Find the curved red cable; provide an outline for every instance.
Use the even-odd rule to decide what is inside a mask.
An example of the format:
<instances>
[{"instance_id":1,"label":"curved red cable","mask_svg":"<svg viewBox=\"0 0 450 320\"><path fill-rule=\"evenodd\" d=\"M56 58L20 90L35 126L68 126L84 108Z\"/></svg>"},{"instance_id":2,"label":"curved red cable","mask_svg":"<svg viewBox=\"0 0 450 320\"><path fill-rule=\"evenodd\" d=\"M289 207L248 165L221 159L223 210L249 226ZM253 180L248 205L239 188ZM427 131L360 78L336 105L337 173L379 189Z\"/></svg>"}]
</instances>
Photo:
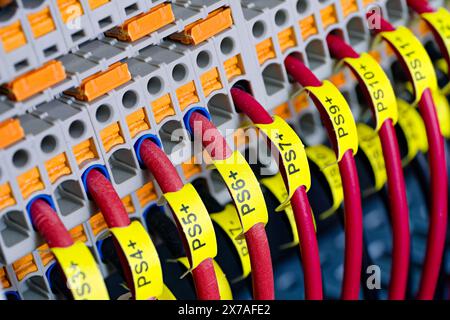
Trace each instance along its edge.
<instances>
[{"instance_id":1,"label":"curved red cable","mask_svg":"<svg viewBox=\"0 0 450 320\"><path fill-rule=\"evenodd\" d=\"M362 266L363 239L362 232L363 228L362 217L362 211L359 180L357 174L355 161L353 156L353 152L350 150L344 153L342 160L338 163L342 181L344 196L345 220L345 251L344 274L343 284L341 296L343 300L357 300L359 297L360 283L360 277Z\"/></svg>"},{"instance_id":2,"label":"curved red cable","mask_svg":"<svg viewBox=\"0 0 450 320\"><path fill-rule=\"evenodd\" d=\"M42 236L49 246L51 248L63 248L68 247L74 244L74 242L70 234L55 211L53 209L47 202L41 199L36 199L31 205L30 210L31 218L36 229Z\"/></svg>"},{"instance_id":3,"label":"curved red cable","mask_svg":"<svg viewBox=\"0 0 450 320\"><path fill-rule=\"evenodd\" d=\"M252 279L253 295L255 300L272 300L275 298L274 293L274 287L272 263L267 235L263 224L260 223L255 225L245 233L245 237L250 258Z\"/></svg>"},{"instance_id":4,"label":"curved red cable","mask_svg":"<svg viewBox=\"0 0 450 320\"><path fill-rule=\"evenodd\" d=\"M172 163L163 150L150 140L148 139L142 142L140 149L140 155L144 164L153 175L155 179L158 183L163 193L179 191L184 185L175 168ZM198 299L203 300L220 300L220 294L216 275L212 259L208 259L200 263L195 269L191 270ZM182 236L185 249L188 249L185 237ZM190 250L186 250L187 254Z\"/></svg>"},{"instance_id":5,"label":"curved red cable","mask_svg":"<svg viewBox=\"0 0 450 320\"><path fill-rule=\"evenodd\" d=\"M296 190L291 199L291 204L294 213L300 245L304 276L305 288L305 298L311 300L322 300L323 296L322 279L319 250L310 204L304 187L301 187Z\"/></svg>"},{"instance_id":6,"label":"curved red cable","mask_svg":"<svg viewBox=\"0 0 450 320\"><path fill-rule=\"evenodd\" d=\"M120 227L126 227L131 223L127 212L120 198L111 183L102 173L95 169L93 169L87 174L86 181L88 192L102 213L109 228Z\"/></svg>"},{"instance_id":7,"label":"curved red cable","mask_svg":"<svg viewBox=\"0 0 450 320\"><path fill-rule=\"evenodd\" d=\"M448 204L447 191L448 186L446 158L444 147L444 139L441 132L432 95L429 88L423 94L419 102L418 106L425 124L429 145L428 155L430 168L431 202L429 229L427 243L427 248L418 297L418 299L424 299L429 300L433 299L438 279L445 244L447 228L447 208Z\"/></svg>"},{"instance_id":8,"label":"curved red cable","mask_svg":"<svg viewBox=\"0 0 450 320\"><path fill-rule=\"evenodd\" d=\"M393 245L391 273L391 278L389 290L389 299L394 300L404 300L407 287L410 257L410 239L409 216L409 211L406 193L406 189L397 137L392 121L390 119L384 122L379 132L383 153L385 155L389 155L384 157L387 175L388 191L391 215L391 220L393 232Z\"/></svg>"},{"instance_id":9,"label":"curved red cable","mask_svg":"<svg viewBox=\"0 0 450 320\"><path fill-rule=\"evenodd\" d=\"M407 286L409 266L410 246L409 211L407 202L406 191L401 160L396 133L391 120L383 122L379 133L386 167L389 198L391 216L393 235L393 246L390 288L389 289L389 299L394 300L404 300ZM347 58L358 58L359 54L349 45L339 37L332 35L328 35L326 40L329 48L330 54L334 57L340 60ZM369 92L363 85L365 95L368 101L371 101ZM355 73L360 83L364 84L363 80ZM372 105L372 111L376 107Z\"/></svg>"},{"instance_id":10,"label":"curved red cable","mask_svg":"<svg viewBox=\"0 0 450 320\"><path fill-rule=\"evenodd\" d=\"M422 274L418 296L419 299L429 300L433 299L440 269L445 242L447 227L447 208L448 204L447 193L448 184L447 177L447 168L444 147L444 139L441 132L435 106L430 89L426 89L420 98L418 105L421 114L425 125L429 147L428 155L429 159L431 192L431 204L429 229L426 254ZM374 32L392 31L396 29L388 22L379 16L382 28ZM369 18L374 13L368 13Z\"/></svg>"},{"instance_id":11,"label":"curved red cable","mask_svg":"<svg viewBox=\"0 0 450 320\"><path fill-rule=\"evenodd\" d=\"M341 293L342 299L349 300L355 300L359 299L360 279L362 265L363 245L362 213L360 189L356 166L353 156L353 152L349 150L343 156L339 164L344 192L345 222L345 250L344 279ZM321 82L310 69L306 67L303 63L293 56L288 56L285 61L285 67L288 72L297 82L303 86L321 86ZM321 114L328 132L329 137L333 144L334 149L337 150L336 139L331 124L326 115L315 99L313 99Z\"/></svg>"},{"instance_id":12,"label":"curved red cable","mask_svg":"<svg viewBox=\"0 0 450 320\"><path fill-rule=\"evenodd\" d=\"M260 300L274 300L274 283L272 265L270 250L264 226L261 224L256 224L249 230L245 234L250 257L252 272L253 294L255 299ZM224 160L228 158L232 155L232 151L229 147L225 139L214 125L203 115L198 112L194 112L189 119L189 123L193 131L195 138L201 140L204 148L208 151L211 157L215 160Z\"/></svg>"},{"instance_id":13,"label":"curved red cable","mask_svg":"<svg viewBox=\"0 0 450 320\"><path fill-rule=\"evenodd\" d=\"M433 7L430 5L428 1L422 0L407 0L407 5L413 10L419 14L428 13L434 12L435 11Z\"/></svg>"},{"instance_id":14,"label":"curved red cable","mask_svg":"<svg viewBox=\"0 0 450 320\"><path fill-rule=\"evenodd\" d=\"M357 58L360 56L352 47L339 37L335 35L329 34L326 38L327 43L331 56L338 60L342 60L346 58Z\"/></svg>"},{"instance_id":15,"label":"curved red cable","mask_svg":"<svg viewBox=\"0 0 450 320\"><path fill-rule=\"evenodd\" d=\"M300 187L295 192L291 200L291 206L292 206L296 222L297 230L300 240L300 248L304 272L305 292L306 299L311 300L321 300L323 297L321 269L319 250L311 210L307 196L306 191L304 187ZM273 122L273 118L270 115L256 100L253 96L242 90L234 88L230 91L235 105L251 119L253 123L262 124L268 124Z\"/></svg>"}]
</instances>

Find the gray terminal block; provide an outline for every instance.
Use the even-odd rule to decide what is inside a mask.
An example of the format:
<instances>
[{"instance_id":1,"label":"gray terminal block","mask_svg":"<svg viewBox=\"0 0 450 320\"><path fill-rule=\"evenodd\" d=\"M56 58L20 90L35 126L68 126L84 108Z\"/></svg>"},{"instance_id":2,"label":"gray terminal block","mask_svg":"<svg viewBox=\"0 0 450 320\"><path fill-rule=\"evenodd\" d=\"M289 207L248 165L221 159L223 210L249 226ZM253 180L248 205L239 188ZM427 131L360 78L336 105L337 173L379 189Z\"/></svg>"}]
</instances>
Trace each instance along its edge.
<instances>
[{"instance_id":1,"label":"gray terminal block","mask_svg":"<svg viewBox=\"0 0 450 320\"><path fill-rule=\"evenodd\" d=\"M10 30L15 33L20 37L20 41L14 42L1 41L0 48L0 53L2 64L2 81L7 82L16 77L38 66L38 60L32 44L33 39L30 33L26 30L24 25L28 23L24 15L24 11L20 3L14 2L1 11L0 28L4 30Z\"/></svg>"}]
</instances>

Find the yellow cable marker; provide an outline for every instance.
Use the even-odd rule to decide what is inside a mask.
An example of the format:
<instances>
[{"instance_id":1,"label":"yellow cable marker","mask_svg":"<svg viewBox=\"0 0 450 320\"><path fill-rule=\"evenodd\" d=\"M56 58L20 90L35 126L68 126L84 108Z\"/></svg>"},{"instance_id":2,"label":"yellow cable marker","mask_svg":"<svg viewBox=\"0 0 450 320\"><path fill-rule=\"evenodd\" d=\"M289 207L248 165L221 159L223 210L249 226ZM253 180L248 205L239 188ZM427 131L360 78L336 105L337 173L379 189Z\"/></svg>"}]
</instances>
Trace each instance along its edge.
<instances>
[{"instance_id":1,"label":"yellow cable marker","mask_svg":"<svg viewBox=\"0 0 450 320\"><path fill-rule=\"evenodd\" d=\"M251 265L250 258L247 245L245 238L241 238L237 239L236 237L242 233L242 227L235 207L232 203L225 206L223 211L216 213L211 214L211 219L220 226L220 227L228 236L232 242L239 256L241 264L242 270L242 274L239 278L230 280L233 282L238 281L246 278L250 274L251 270Z\"/></svg>"},{"instance_id":2,"label":"yellow cable marker","mask_svg":"<svg viewBox=\"0 0 450 320\"><path fill-rule=\"evenodd\" d=\"M132 291L136 300L147 300L152 298L156 298L162 294L163 290L163 278L161 264L155 247L150 237L141 223L137 221L133 221L128 227L119 227L111 228L110 230L120 246L127 261L132 275L134 287Z\"/></svg>"},{"instance_id":3,"label":"yellow cable marker","mask_svg":"<svg viewBox=\"0 0 450 320\"><path fill-rule=\"evenodd\" d=\"M243 229L243 233L237 237L241 237L256 224L260 223L267 224L268 218L268 213L263 194L258 181L246 160L239 151L234 151L232 155L227 159L223 160L214 160L213 163L227 186L236 207Z\"/></svg>"},{"instance_id":4,"label":"yellow cable marker","mask_svg":"<svg viewBox=\"0 0 450 320\"><path fill-rule=\"evenodd\" d=\"M382 125L387 119L391 119L394 126L397 122L398 118L398 111L396 97L390 81L388 77L382 68L372 56L366 53L362 53L359 58L345 58L344 60L358 77L363 81L365 88L369 94L370 100L374 108L376 120L376 132L380 130Z\"/></svg>"},{"instance_id":5,"label":"yellow cable marker","mask_svg":"<svg viewBox=\"0 0 450 320\"><path fill-rule=\"evenodd\" d=\"M359 142L360 147L368 159L374 175L374 191L378 191L382 189L387 180L387 176L383 154L381 142L379 137L377 133L369 126L362 123L358 123L357 126Z\"/></svg>"},{"instance_id":6,"label":"yellow cable marker","mask_svg":"<svg viewBox=\"0 0 450 320\"><path fill-rule=\"evenodd\" d=\"M332 215L339 207L343 201L343 188L339 168L336 161L336 157L334 151L327 147L323 145L317 145L315 146L307 147L306 152L308 157L321 171L324 175L328 183L329 189L330 187L333 202L331 207L327 210L319 214L319 219L324 220Z\"/></svg>"},{"instance_id":7,"label":"yellow cable marker","mask_svg":"<svg viewBox=\"0 0 450 320\"><path fill-rule=\"evenodd\" d=\"M71 246L64 248L52 248L51 250L59 264L67 280L67 284L73 296L74 300L109 300L109 296L101 273L91 253L85 244L78 241Z\"/></svg>"},{"instance_id":8,"label":"yellow cable marker","mask_svg":"<svg viewBox=\"0 0 450 320\"><path fill-rule=\"evenodd\" d=\"M413 83L415 98L415 104L417 104L421 97L424 91L428 88L432 91L435 91L438 87L436 76L432 62L422 44L412 32L408 28L400 26L395 31L383 32L379 35L388 42L400 55L404 63L408 69Z\"/></svg>"},{"instance_id":9,"label":"yellow cable marker","mask_svg":"<svg viewBox=\"0 0 450 320\"><path fill-rule=\"evenodd\" d=\"M182 229L187 243L189 247L190 266L189 271L196 268L199 264L208 259L213 259L217 254L217 243L212 221L206 208L195 188L190 183L183 186L183 188L176 192L165 193L164 197L167 201L176 217Z\"/></svg>"},{"instance_id":10,"label":"yellow cable marker","mask_svg":"<svg viewBox=\"0 0 450 320\"><path fill-rule=\"evenodd\" d=\"M407 142L408 148L408 154L402 160L403 165L407 164L412 160L413 160L419 151L423 153L428 152L428 143L426 137L426 131L424 123L418 111L406 102L404 100L398 99L397 103L399 108L399 124L405 136Z\"/></svg>"},{"instance_id":11,"label":"yellow cable marker","mask_svg":"<svg viewBox=\"0 0 450 320\"><path fill-rule=\"evenodd\" d=\"M273 118L273 122L269 124L255 124L268 138L277 149L281 156L281 162L286 174L288 191L285 195L284 199L280 200L281 204L275 211L281 211L287 206L294 193L300 186L304 186L306 190L309 190L311 184L311 180L308 162L303 143L302 142L296 133L286 121L275 115Z\"/></svg>"},{"instance_id":12,"label":"yellow cable marker","mask_svg":"<svg viewBox=\"0 0 450 320\"><path fill-rule=\"evenodd\" d=\"M446 50L446 54L445 52L444 55L450 56L450 13L447 9L443 8L439 8L436 12L428 13L423 13L421 16L436 33L440 39Z\"/></svg>"},{"instance_id":13,"label":"yellow cable marker","mask_svg":"<svg viewBox=\"0 0 450 320\"><path fill-rule=\"evenodd\" d=\"M213 260L213 264L217 279L219 289L220 297L221 300L233 300L233 298L231 288L229 282L220 266L219 265L215 260ZM187 258L186 257L182 257L177 259L178 262L182 264L185 268L189 269L189 262Z\"/></svg>"},{"instance_id":14,"label":"yellow cable marker","mask_svg":"<svg viewBox=\"0 0 450 320\"><path fill-rule=\"evenodd\" d=\"M326 80L319 87L309 86L305 87L306 90L316 98L320 102L327 114L330 120L337 139L337 161L339 162L347 150L353 150L354 156L358 150L358 142L356 126L350 107L342 94L330 81Z\"/></svg>"}]
</instances>

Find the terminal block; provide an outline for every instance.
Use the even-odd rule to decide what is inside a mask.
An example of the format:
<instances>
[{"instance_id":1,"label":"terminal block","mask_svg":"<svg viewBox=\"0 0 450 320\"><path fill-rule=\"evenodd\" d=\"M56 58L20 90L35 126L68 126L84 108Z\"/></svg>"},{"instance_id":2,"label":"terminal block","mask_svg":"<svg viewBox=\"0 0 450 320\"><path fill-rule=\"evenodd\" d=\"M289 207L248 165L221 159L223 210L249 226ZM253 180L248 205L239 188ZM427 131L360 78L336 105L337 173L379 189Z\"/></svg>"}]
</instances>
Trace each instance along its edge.
<instances>
[{"instance_id":1,"label":"terminal block","mask_svg":"<svg viewBox=\"0 0 450 320\"><path fill-rule=\"evenodd\" d=\"M361 102L361 92L353 76L346 69L340 69L327 50L326 35L338 35L360 52L373 49L365 12L378 7L393 25L418 28L417 22L410 19L406 0L171 0L0 0L0 282L3 287L0 293L24 299L55 299L63 297L53 289L55 258L34 228L26 206L37 196L47 195L54 203L55 210L74 239L86 243L99 265L105 280L115 272L114 266L102 260L101 243L110 236L105 220L83 186L83 175L90 166L99 166L107 172L131 219L146 223L145 212L160 203L162 193L153 177L142 167L134 147L141 138L150 136L161 142L161 147L176 167L184 182L199 181L221 206L230 202L226 187L206 163L193 163L202 153L192 154L193 145L183 119L193 108L202 107L210 114L212 121L231 143L244 153L261 155L256 142L243 133L249 121L237 111L230 94L232 86L245 87L270 113L286 120L308 146L326 143L326 132L309 96L289 77L284 66L285 58L292 54L301 60L322 80L329 79L337 86L350 104L355 120L367 121L369 108ZM371 53L394 80L394 54L384 47L377 47ZM337 272L338 266L330 262L326 272ZM266 170L275 173L274 165L269 163ZM161 208L170 216L168 205ZM441 1L435 0L432 5L442 5Z\"/></svg>"}]
</instances>

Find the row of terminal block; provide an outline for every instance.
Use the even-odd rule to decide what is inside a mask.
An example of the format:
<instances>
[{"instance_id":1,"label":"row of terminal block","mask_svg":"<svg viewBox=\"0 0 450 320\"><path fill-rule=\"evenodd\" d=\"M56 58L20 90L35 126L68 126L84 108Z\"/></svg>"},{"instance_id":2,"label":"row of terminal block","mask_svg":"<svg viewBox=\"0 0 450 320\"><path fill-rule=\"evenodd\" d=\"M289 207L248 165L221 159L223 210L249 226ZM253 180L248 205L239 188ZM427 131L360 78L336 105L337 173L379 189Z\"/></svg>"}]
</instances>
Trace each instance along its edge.
<instances>
[{"instance_id":1,"label":"row of terminal block","mask_svg":"<svg viewBox=\"0 0 450 320\"><path fill-rule=\"evenodd\" d=\"M248 86L256 97L268 110L288 120L308 145L324 142L325 137L318 115L305 95L298 93L298 87L290 83L283 65L284 57L295 53L322 79L331 78L351 103L356 118L365 111L359 107L354 81L346 71L334 72L334 63L326 49L325 36L330 32L338 33L359 50L367 50L370 46L369 31L365 22L365 9L378 5L395 25L408 24L408 13L404 0L360 1L294 1L164 1L142 1L145 9L125 19L119 19L103 30L94 32L87 23L82 25L91 36L45 63L41 67L3 85L4 95L0 101L0 132L2 137L0 155L0 265L4 266L0 274L3 285L24 298L37 294L43 298L53 298L45 275L52 258L41 239L34 231L26 211L26 205L35 196L41 194L51 195L56 205L58 214L74 236L86 241L98 259L96 242L107 235L104 222L88 198L80 180L84 170L92 165L100 165L106 168L117 191L135 218L142 219L142 213L158 199L160 192L148 173L139 167L132 145L145 134L151 134L161 139L164 149L186 181L204 177L212 194L226 203L227 193L214 171L206 170L206 165L190 164L192 144L184 129L183 116L194 106L206 107L220 130L241 128L244 120L236 111L228 92L233 85L239 82ZM146 35L139 32L139 21L146 21L145 13L166 9L170 6L174 20ZM385 59L392 54L383 50L373 54L389 70L392 59ZM229 141L244 145L240 139L241 129L227 136ZM28 97L15 96L16 92L36 93ZM102 264L102 270L106 276L110 269ZM21 15L24 4L19 4Z\"/></svg>"}]
</instances>

